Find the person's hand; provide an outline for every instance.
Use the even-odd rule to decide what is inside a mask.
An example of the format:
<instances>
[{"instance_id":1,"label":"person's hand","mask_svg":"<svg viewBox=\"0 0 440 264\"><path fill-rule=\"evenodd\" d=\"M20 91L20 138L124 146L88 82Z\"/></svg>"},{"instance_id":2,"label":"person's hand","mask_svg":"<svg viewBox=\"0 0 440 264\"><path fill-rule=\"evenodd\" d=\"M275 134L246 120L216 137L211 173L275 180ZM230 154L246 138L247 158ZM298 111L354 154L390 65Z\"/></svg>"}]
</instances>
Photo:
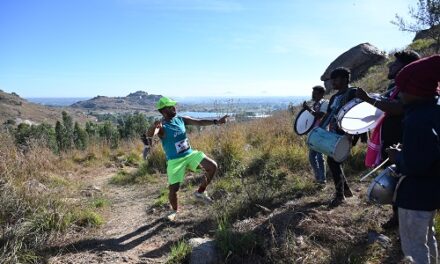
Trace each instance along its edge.
<instances>
[{"instance_id":1,"label":"person's hand","mask_svg":"<svg viewBox=\"0 0 440 264\"><path fill-rule=\"evenodd\" d=\"M226 115L224 116L218 120L218 124L222 124L226 123L227 119L229 116L230 115Z\"/></svg>"},{"instance_id":2,"label":"person's hand","mask_svg":"<svg viewBox=\"0 0 440 264\"><path fill-rule=\"evenodd\" d=\"M302 105L303 108L310 112L311 110L306 101L304 101Z\"/></svg>"},{"instance_id":3,"label":"person's hand","mask_svg":"<svg viewBox=\"0 0 440 264\"><path fill-rule=\"evenodd\" d=\"M397 157L399 153L402 149L401 150L402 145L400 144L396 144L392 146L391 146L385 150L388 155L389 159L392 164L395 164L397 160Z\"/></svg>"},{"instance_id":4,"label":"person's hand","mask_svg":"<svg viewBox=\"0 0 440 264\"><path fill-rule=\"evenodd\" d=\"M163 126L161 120L157 120L155 121L154 122L154 127L155 127L153 136L158 134L162 128Z\"/></svg>"},{"instance_id":5,"label":"person's hand","mask_svg":"<svg viewBox=\"0 0 440 264\"><path fill-rule=\"evenodd\" d=\"M368 101L370 98L370 97L362 88L358 88L357 87L355 96L360 99L364 101Z\"/></svg>"}]
</instances>

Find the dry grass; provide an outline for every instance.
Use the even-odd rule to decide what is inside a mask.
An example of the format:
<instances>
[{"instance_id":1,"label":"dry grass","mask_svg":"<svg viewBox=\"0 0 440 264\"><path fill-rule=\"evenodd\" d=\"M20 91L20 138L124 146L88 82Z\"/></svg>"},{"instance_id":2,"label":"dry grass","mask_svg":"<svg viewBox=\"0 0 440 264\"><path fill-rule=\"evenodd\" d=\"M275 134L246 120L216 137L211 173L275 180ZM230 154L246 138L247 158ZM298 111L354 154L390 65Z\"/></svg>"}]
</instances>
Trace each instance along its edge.
<instances>
[{"instance_id":1,"label":"dry grass","mask_svg":"<svg viewBox=\"0 0 440 264\"><path fill-rule=\"evenodd\" d=\"M1 263L37 263L42 261L40 251L55 234L63 232L73 225L85 227L95 227L101 225L104 221L100 215L98 207L86 199L81 199L79 203L72 204L68 202L70 197L78 197L79 189L83 187L72 175L99 169L109 164L134 164L140 162L141 143L133 142L124 142L117 150L112 150L105 144L92 144L84 151L75 150L57 155L37 142L31 142L30 147L22 151L15 146L14 140L8 133L0 133L0 231L2 235L0 239L0 255Z\"/></svg>"}]
</instances>

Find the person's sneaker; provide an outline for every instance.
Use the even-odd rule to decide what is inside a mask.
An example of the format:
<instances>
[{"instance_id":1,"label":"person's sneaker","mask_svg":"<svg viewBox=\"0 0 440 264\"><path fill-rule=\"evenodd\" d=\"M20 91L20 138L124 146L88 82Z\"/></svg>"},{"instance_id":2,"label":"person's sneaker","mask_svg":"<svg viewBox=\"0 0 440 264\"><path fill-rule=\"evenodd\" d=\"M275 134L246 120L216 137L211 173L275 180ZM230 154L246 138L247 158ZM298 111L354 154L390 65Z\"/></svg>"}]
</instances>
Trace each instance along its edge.
<instances>
[{"instance_id":1,"label":"person's sneaker","mask_svg":"<svg viewBox=\"0 0 440 264\"><path fill-rule=\"evenodd\" d=\"M176 221L177 217L177 211L173 211L175 210L172 211L168 214L166 215L166 219L172 222Z\"/></svg>"},{"instance_id":2,"label":"person's sneaker","mask_svg":"<svg viewBox=\"0 0 440 264\"><path fill-rule=\"evenodd\" d=\"M205 203L206 204L210 204L212 203L212 199L210 198L206 192L206 191L202 193L200 193L197 191L195 191L194 194L193 194L196 199L197 200L198 200Z\"/></svg>"},{"instance_id":3,"label":"person's sneaker","mask_svg":"<svg viewBox=\"0 0 440 264\"><path fill-rule=\"evenodd\" d=\"M331 202L330 201L329 208L333 208L337 207L342 204L345 203L345 197L340 197L339 196L335 197Z\"/></svg>"}]
</instances>

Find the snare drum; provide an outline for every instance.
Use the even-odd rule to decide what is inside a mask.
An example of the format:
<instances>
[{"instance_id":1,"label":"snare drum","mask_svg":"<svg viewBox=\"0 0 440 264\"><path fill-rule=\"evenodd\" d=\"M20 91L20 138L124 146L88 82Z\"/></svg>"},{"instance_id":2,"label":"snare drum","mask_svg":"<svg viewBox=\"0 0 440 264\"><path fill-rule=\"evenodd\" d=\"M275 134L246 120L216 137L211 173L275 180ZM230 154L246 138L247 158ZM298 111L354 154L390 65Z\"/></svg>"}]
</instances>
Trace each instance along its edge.
<instances>
[{"instance_id":1,"label":"snare drum","mask_svg":"<svg viewBox=\"0 0 440 264\"><path fill-rule=\"evenodd\" d=\"M341 162L345 160L348 156L350 152L351 143L348 137L344 135L339 135L335 133L330 132L320 127L316 127L312 129L307 139L307 144L309 148L313 150L324 154L333 158L337 162Z\"/></svg>"},{"instance_id":2,"label":"snare drum","mask_svg":"<svg viewBox=\"0 0 440 264\"><path fill-rule=\"evenodd\" d=\"M293 125L294 130L296 134L301 135L307 134L313 127L316 120L315 116L313 116L310 112L305 109L302 109L298 114Z\"/></svg>"},{"instance_id":3,"label":"snare drum","mask_svg":"<svg viewBox=\"0 0 440 264\"><path fill-rule=\"evenodd\" d=\"M338 113L336 117L338 124L341 129L347 133L352 135L361 134L367 132L371 130L375 127L377 122L382 115L383 111L366 102L362 101L356 98L350 101L341 108ZM373 96L378 98L378 95Z\"/></svg>"},{"instance_id":4,"label":"snare drum","mask_svg":"<svg viewBox=\"0 0 440 264\"><path fill-rule=\"evenodd\" d=\"M391 165L381 172L371 183L369 187L367 192L367 196L369 201L377 204L393 204L393 199L394 193L399 179L399 175L395 172L396 168L396 165Z\"/></svg>"}]
</instances>

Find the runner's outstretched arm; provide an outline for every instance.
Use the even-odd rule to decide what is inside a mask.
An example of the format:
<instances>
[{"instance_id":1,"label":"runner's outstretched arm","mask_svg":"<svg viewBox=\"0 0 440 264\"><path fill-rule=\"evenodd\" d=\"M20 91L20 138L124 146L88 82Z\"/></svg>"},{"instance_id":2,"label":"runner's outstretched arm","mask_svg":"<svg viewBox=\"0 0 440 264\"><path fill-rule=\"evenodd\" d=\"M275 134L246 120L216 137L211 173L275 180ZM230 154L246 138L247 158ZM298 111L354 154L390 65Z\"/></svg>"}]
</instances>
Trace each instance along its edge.
<instances>
[{"instance_id":1,"label":"runner's outstretched arm","mask_svg":"<svg viewBox=\"0 0 440 264\"><path fill-rule=\"evenodd\" d=\"M226 123L227 119L229 116L230 115L226 115L218 119L199 119L187 116L182 117L185 123L185 125L189 125L204 126L213 125L222 124Z\"/></svg>"}]
</instances>

